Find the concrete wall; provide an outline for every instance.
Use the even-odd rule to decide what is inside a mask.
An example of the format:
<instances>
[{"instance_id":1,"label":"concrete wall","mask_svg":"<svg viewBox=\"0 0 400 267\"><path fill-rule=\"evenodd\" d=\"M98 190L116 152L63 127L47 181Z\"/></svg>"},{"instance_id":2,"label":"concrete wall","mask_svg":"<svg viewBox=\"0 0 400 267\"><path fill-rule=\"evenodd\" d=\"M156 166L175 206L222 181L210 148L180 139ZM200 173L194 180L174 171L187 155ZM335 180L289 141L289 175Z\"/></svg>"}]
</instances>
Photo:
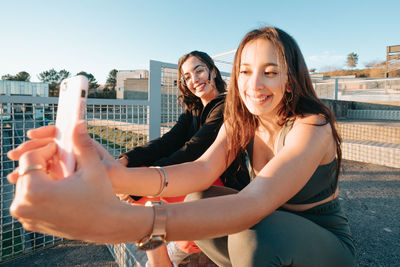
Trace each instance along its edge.
<instances>
[{"instance_id":1,"label":"concrete wall","mask_svg":"<svg viewBox=\"0 0 400 267\"><path fill-rule=\"evenodd\" d=\"M119 70L117 74L116 88L123 88L124 84L124 81L129 78L135 78L139 79L144 78L148 78L149 76L149 71L147 70Z\"/></svg>"},{"instance_id":2,"label":"concrete wall","mask_svg":"<svg viewBox=\"0 0 400 267\"><path fill-rule=\"evenodd\" d=\"M117 74L116 88L117 94L117 99L126 99L125 96L125 92L128 89L124 87L125 81L128 79L148 79L149 77L149 71L147 70L119 70ZM146 89L147 91L147 86Z\"/></svg>"},{"instance_id":3,"label":"concrete wall","mask_svg":"<svg viewBox=\"0 0 400 267\"><path fill-rule=\"evenodd\" d=\"M148 78L127 78L124 82L124 99L147 100L148 98Z\"/></svg>"}]
</instances>

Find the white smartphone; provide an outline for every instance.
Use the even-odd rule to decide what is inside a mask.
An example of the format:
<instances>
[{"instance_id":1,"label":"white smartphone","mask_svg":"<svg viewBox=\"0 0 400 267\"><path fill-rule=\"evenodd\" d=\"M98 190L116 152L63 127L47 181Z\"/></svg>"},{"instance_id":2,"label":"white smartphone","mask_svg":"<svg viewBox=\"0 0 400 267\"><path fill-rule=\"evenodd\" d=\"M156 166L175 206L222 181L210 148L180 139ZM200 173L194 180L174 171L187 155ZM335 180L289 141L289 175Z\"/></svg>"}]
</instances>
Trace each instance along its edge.
<instances>
[{"instance_id":1,"label":"white smartphone","mask_svg":"<svg viewBox=\"0 0 400 267\"><path fill-rule=\"evenodd\" d=\"M76 170L76 161L73 153L72 138L72 132L77 122L84 119L86 110L86 101L88 93L88 80L85 76L79 75L61 81L56 120L56 124L57 133L56 142L58 146L58 153L64 178L70 175Z\"/></svg>"}]
</instances>

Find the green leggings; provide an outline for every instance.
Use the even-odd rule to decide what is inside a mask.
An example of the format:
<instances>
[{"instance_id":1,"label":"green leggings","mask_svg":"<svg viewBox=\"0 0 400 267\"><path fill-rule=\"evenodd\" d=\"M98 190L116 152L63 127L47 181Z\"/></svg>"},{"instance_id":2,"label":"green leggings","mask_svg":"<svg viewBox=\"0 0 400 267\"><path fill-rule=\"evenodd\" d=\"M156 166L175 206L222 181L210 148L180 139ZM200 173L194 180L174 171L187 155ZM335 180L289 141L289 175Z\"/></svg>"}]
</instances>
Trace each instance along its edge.
<instances>
[{"instance_id":1,"label":"green leggings","mask_svg":"<svg viewBox=\"0 0 400 267\"><path fill-rule=\"evenodd\" d=\"M219 266L235 266L239 267L254 266L305 266L309 267L316 266L354 266L355 262L353 243L347 219L341 210L338 199L316 207L303 212L291 212L283 210L277 210L249 229L235 234L219 238L195 241L201 250L214 262ZM214 186L204 192L191 194L187 197L187 201L235 193L238 192L230 188Z\"/></svg>"}]
</instances>

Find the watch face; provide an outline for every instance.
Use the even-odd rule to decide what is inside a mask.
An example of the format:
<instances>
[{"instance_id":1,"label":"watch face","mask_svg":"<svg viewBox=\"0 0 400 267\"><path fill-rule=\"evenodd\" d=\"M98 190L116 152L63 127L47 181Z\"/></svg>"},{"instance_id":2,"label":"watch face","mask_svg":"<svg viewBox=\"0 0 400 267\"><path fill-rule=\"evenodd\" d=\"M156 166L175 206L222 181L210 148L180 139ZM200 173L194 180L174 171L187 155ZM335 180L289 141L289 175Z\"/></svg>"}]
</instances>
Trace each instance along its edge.
<instances>
[{"instance_id":1,"label":"watch face","mask_svg":"<svg viewBox=\"0 0 400 267\"><path fill-rule=\"evenodd\" d=\"M165 239L163 237L159 236L154 236L151 238L147 238L142 242L138 243L137 245L140 250L150 250L158 248L160 246L165 243Z\"/></svg>"},{"instance_id":2,"label":"watch face","mask_svg":"<svg viewBox=\"0 0 400 267\"><path fill-rule=\"evenodd\" d=\"M147 240L144 242L137 245L140 250L150 250L155 249L164 244L164 241L160 238L161 239L155 238L154 238L150 240Z\"/></svg>"}]
</instances>

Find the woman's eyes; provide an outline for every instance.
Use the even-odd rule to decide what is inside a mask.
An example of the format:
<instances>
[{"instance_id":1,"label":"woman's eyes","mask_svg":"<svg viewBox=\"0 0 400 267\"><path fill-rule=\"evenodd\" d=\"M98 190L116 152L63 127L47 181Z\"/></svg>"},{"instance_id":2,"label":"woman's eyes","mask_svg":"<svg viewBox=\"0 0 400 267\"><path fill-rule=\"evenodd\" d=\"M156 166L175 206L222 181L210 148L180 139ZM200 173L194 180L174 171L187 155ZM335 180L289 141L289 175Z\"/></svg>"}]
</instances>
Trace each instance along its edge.
<instances>
[{"instance_id":1,"label":"woman's eyes","mask_svg":"<svg viewBox=\"0 0 400 267\"><path fill-rule=\"evenodd\" d=\"M265 75L269 77L272 77L278 74L277 72L273 71L268 71L263 73L265 74Z\"/></svg>"},{"instance_id":2,"label":"woman's eyes","mask_svg":"<svg viewBox=\"0 0 400 267\"><path fill-rule=\"evenodd\" d=\"M196 68L194 75L195 73L196 77L198 77L203 74L206 70L203 68L198 68L197 70ZM187 81L191 80L191 75L185 75L187 76L183 76L183 80L186 82L189 82Z\"/></svg>"},{"instance_id":3,"label":"woman's eyes","mask_svg":"<svg viewBox=\"0 0 400 267\"><path fill-rule=\"evenodd\" d=\"M265 75L269 77L273 77L277 75L279 73L275 71L264 71L264 75ZM241 70L240 69L239 74L243 74L246 75L251 74L251 71L247 70Z\"/></svg>"}]
</instances>

